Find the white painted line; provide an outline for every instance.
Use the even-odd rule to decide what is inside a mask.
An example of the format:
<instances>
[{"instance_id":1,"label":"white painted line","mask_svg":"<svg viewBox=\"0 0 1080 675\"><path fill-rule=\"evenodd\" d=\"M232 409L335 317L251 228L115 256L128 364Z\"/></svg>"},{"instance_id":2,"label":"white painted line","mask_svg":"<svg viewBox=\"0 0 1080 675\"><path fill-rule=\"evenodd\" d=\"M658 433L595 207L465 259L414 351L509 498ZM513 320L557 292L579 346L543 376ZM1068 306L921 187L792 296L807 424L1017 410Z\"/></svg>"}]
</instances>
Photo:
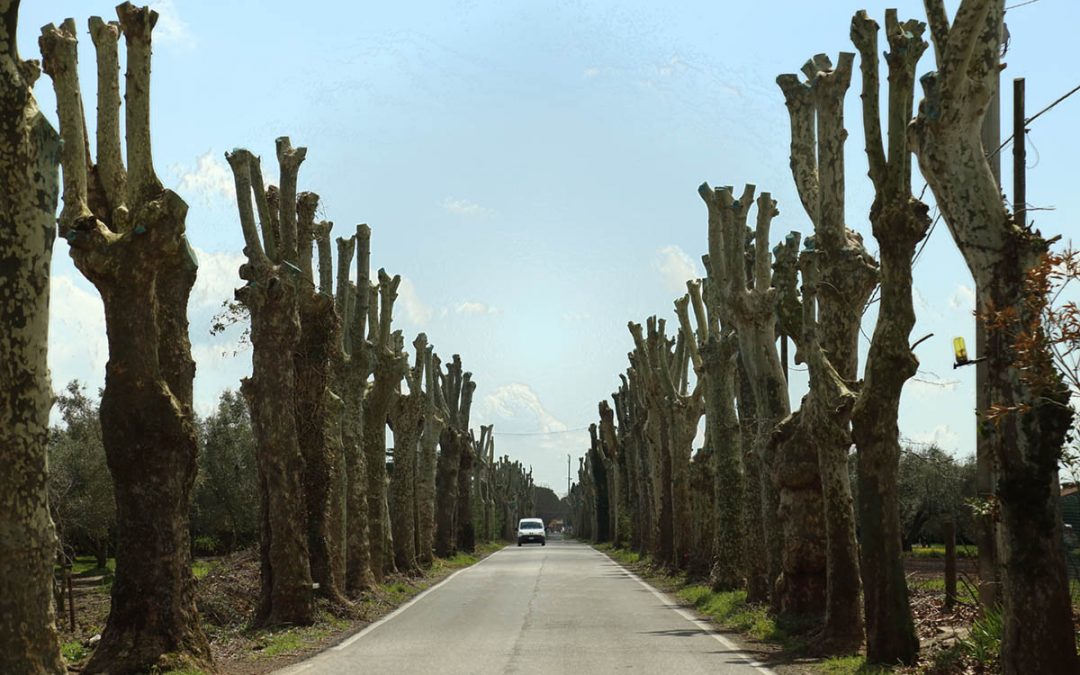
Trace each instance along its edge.
<instances>
[{"instance_id":1,"label":"white painted line","mask_svg":"<svg viewBox=\"0 0 1080 675\"><path fill-rule=\"evenodd\" d=\"M274 675L293 675L312 668L314 664L307 662L305 662L279 671L275 671Z\"/></svg>"},{"instance_id":2,"label":"white painted line","mask_svg":"<svg viewBox=\"0 0 1080 675\"><path fill-rule=\"evenodd\" d=\"M482 564L496 555L508 549L504 548L493 553L473 564L458 570L420 593L387 615L379 619L337 645L329 648L334 651L342 651L377 628L388 622L435 590L442 586L458 575Z\"/></svg>"},{"instance_id":3,"label":"white painted line","mask_svg":"<svg viewBox=\"0 0 1080 675\"><path fill-rule=\"evenodd\" d=\"M680 607L675 607L678 603L674 601L613 559L599 551L592 549L598 554L617 565L625 575L634 580L671 608L682 617L713 637L728 649L734 652L748 664L763 675L777 675L773 671L741 650L741 648L713 628L712 624L702 620Z\"/></svg>"}]
</instances>

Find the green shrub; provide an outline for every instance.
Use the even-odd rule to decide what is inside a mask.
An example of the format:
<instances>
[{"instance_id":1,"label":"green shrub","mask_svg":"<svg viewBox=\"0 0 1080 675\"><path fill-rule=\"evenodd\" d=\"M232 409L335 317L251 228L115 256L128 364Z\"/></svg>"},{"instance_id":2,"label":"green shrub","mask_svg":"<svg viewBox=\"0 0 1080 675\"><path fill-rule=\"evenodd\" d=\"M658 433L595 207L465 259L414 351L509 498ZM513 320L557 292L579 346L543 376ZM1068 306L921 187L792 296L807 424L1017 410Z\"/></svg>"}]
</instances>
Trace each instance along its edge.
<instances>
[{"instance_id":1,"label":"green shrub","mask_svg":"<svg viewBox=\"0 0 1080 675\"><path fill-rule=\"evenodd\" d=\"M193 547L196 555L207 556L211 556L218 555L221 551L221 543L217 538L211 535L200 535L193 538Z\"/></svg>"},{"instance_id":2,"label":"green shrub","mask_svg":"<svg viewBox=\"0 0 1080 675\"><path fill-rule=\"evenodd\" d=\"M968 637L959 641L965 652L974 659L989 666L996 663L999 656L1003 631L1003 614L1000 606L990 609L986 609L981 617L977 618L973 623Z\"/></svg>"},{"instance_id":3,"label":"green shrub","mask_svg":"<svg viewBox=\"0 0 1080 675\"><path fill-rule=\"evenodd\" d=\"M87 656L88 652L85 646L77 640L64 643L61 647L62 656L68 664L80 661Z\"/></svg>"}]
</instances>

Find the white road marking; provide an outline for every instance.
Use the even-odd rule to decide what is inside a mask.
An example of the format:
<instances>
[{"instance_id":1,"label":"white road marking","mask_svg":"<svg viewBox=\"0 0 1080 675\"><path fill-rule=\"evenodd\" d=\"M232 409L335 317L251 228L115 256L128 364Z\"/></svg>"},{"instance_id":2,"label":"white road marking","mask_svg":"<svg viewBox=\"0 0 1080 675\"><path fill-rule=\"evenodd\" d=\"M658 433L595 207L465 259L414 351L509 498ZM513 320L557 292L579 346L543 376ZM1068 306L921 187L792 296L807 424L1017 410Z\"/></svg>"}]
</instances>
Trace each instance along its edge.
<instances>
[{"instance_id":1,"label":"white road marking","mask_svg":"<svg viewBox=\"0 0 1080 675\"><path fill-rule=\"evenodd\" d=\"M400 606L389 614L381 618L330 649L334 651L342 651L377 628L393 619L408 608L458 575L468 570L473 569L507 549L504 548L494 552L476 563L458 570L414 597L406 603Z\"/></svg>"},{"instance_id":2,"label":"white road marking","mask_svg":"<svg viewBox=\"0 0 1080 675\"><path fill-rule=\"evenodd\" d=\"M741 650L740 647L715 630L710 623L702 620L682 608L674 607L676 603L651 585L623 566L601 552L595 552L616 564L625 575L634 580L671 608L677 613L700 629L713 637L728 649L734 652L748 664L763 675L777 675L773 671Z\"/></svg>"}]
</instances>

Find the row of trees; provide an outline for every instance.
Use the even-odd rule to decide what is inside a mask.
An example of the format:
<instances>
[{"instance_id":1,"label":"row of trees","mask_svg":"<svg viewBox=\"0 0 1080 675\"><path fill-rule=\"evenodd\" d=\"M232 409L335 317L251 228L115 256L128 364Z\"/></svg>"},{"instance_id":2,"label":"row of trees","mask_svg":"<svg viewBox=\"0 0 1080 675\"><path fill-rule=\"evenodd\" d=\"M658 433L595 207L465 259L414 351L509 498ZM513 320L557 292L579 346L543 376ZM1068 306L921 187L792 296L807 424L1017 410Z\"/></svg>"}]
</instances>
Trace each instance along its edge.
<instances>
[{"instance_id":1,"label":"row of trees","mask_svg":"<svg viewBox=\"0 0 1080 675\"><path fill-rule=\"evenodd\" d=\"M199 445L198 472L193 489L190 507L192 548L195 555L214 555L232 552L259 543L259 491L255 441L248 407L240 393L228 390L221 393L216 409L209 416L196 418ZM63 423L50 429L48 486L50 507L62 550L67 554L91 554L101 569L115 550L116 511L113 499L113 489L101 436L98 403L74 380L56 400ZM548 521L561 516L561 503L551 490L535 486L526 468L505 456L496 459L489 427L481 427L487 450L478 455L471 478L473 525L477 542L513 538L516 520L533 513L549 515ZM391 476L395 473L394 463L405 456L389 452Z\"/></svg>"},{"instance_id":2,"label":"row of trees","mask_svg":"<svg viewBox=\"0 0 1080 675\"><path fill-rule=\"evenodd\" d=\"M95 155L91 155L78 70L78 29L73 19L41 28L41 64L20 59L15 42L19 0L0 0L0 254L0 357L6 370L0 393L0 451L5 469L0 475L0 672L63 673L50 587L57 543L48 504L48 420L53 398L47 370L49 265L57 219L58 165L63 167L59 231L77 268L98 289L104 304L109 356L95 428L90 404L76 387L63 403L71 452L82 460L98 432L110 476L116 518L108 534L117 557L110 612L99 643L83 672L125 673L181 667L213 668L209 644L197 616L191 567L191 497L196 481L200 430L193 409L194 364L188 333L187 304L199 265L184 228L188 205L157 178L151 145L149 93L152 33L158 13L126 2L117 7L118 22L92 17L88 24L97 59ZM338 240L336 275L332 259L329 222L315 220L318 195L298 191L298 173L307 151L278 138L279 185L264 186L259 158L244 149L227 154L235 179L246 257L236 298L250 318L254 369L220 411L233 417L250 410L262 584L254 625L301 624L313 622L317 595L339 610L391 573L417 571L434 558L472 549L478 535L486 538L531 506L531 472L505 457L496 462L491 426L475 435L469 424L475 385L456 354L445 368L423 334L416 337L411 363L402 333L391 328L399 279L379 270L376 283L369 277L370 229L359 225L354 236ZM204 427L207 467L228 472L228 454L216 451L242 430L219 416ZM53 82L60 126L58 135L36 107L31 90L42 70ZM121 145L119 39L127 46ZM221 500L239 536L243 502ZM386 429L393 430L392 469L388 470Z\"/></svg>"},{"instance_id":3,"label":"row of trees","mask_svg":"<svg viewBox=\"0 0 1080 675\"><path fill-rule=\"evenodd\" d=\"M870 662L911 664L919 652L902 564L899 402L904 384L918 369L913 347L912 260L931 223L927 206L911 193L912 153L976 282L978 312L987 318L992 423L982 425L994 450L1003 539L1004 629L1002 660L1005 672L1075 673L1077 662L1058 508L1058 469L1073 413L1041 328L1043 304L1033 300L1030 279L1045 262L1050 243L1007 211L987 160L978 132L996 82L1004 9L1001 0L964 0L950 25L942 1L925 0L937 69L922 77L925 97L912 117L917 62L927 48L924 23L885 12L887 97L880 109L879 24L861 10L852 20L850 35L860 59L863 138L875 197L869 216L880 259L870 256L859 234L845 226L844 108L857 54L842 52L836 65L819 53L795 73L777 77L791 119L791 171L812 231L803 244L795 231L770 249L770 225L779 210L767 191L755 198L755 187L699 187L709 215L706 277L675 302L677 322L671 331L662 317L628 325L635 346L611 407L603 400L589 449L579 466L578 517L595 539L633 546L672 568L708 575L716 590L746 589L750 601L767 602L780 614L816 616L822 649L845 654L865 643ZM793 412L777 337L795 342L795 362L807 365L810 389ZM859 378L857 343L864 309L876 289L880 305L866 363ZM693 442L704 415L704 445L694 454ZM848 470L850 446L855 445L855 491Z\"/></svg>"}]
</instances>

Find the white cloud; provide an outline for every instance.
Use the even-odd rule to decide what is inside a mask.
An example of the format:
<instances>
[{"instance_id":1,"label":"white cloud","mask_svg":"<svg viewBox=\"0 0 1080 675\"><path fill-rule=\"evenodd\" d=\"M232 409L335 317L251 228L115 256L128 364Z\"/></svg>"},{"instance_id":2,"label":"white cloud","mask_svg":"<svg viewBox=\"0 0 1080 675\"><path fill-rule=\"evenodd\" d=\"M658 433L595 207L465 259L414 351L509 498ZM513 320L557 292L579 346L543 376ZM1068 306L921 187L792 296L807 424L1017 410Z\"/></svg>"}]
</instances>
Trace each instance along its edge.
<instances>
[{"instance_id":1,"label":"white cloud","mask_svg":"<svg viewBox=\"0 0 1080 675\"><path fill-rule=\"evenodd\" d=\"M656 74L662 78L667 78L687 70L688 66L682 59L677 56L672 56L668 61L655 66Z\"/></svg>"},{"instance_id":2,"label":"white cloud","mask_svg":"<svg viewBox=\"0 0 1080 675\"><path fill-rule=\"evenodd\" d=\"M173 0L154 0L149 3L150 8L159 13L159 17L154 29L153 36L155 44L172 46L184 49L193 49L198 42L187 23L180 17Z\"/></svg>"},{"instance_id":3,"label":"white cloud","mask_svg":"<svg viewBox=\"0 0 1080 675\"><path fill-rule=\"evenodd\" d=\"M197 157L194 166L179 164L171 166L170 170L176 177L176 191L187 200L197 199L208 205L218 204L223 200L235 202L235 185L233 176L220 154L211 150Z\"/></svg>"},{"instance_id":4,"label":"white cloud","mask_svg":"<svg viewBox=\"0 0 1080 675\"><path fill-rule=\"evenodd\" d=\"M407 277L402 277L398 292L398 303L404 308L406 316L411 323L417 326L422 326L428 323L433 317L435 313L434 309L420 300L417 294L415 287Z\"/></svg>"},{"instance_id":5,"label":"white cloud","mask_svg":"<svg viewBox=\"0 0 1080 675\"><path fill-rule=\"evenodd\" d=\"M586 79L591 79L596 77L601 74L601 69L596 67L588 67L583 72L583 77Z\"/></svg>"},{"instance_id":6,"label":"white cloud","mask_svg":"<svg viewBox=\"0 0 1080 675\"><path fill-rule=\"evenodd\" d=\"M466 301L455 306L454 311L457 314L469 315L476 316L501 314L501 310L497 308L483 303Z\"/></svg>"},{"instance_id":7,"label":"white cloud","mask_svg":"<svg viewBox=\"0 0 1080 675\"><path fill-rule=\"evenodd\" d=\"M193 309L209 308L215 311L221 307L222 303L233 298L234 290L245 283L239 277L239 267L247 260L242 254L223 252L206 252L195 248L199 264L196 280L191 294L189 306Z\"/></svg>"},{"instance_id":8,"label":"white cloud","mask_svg":"<svg viewBox=\"0 0 1080 675\"><path fill-rule=\"evenodd\" d=\"M50 280L50 316L48 361L53 380L53 389L60 389L69 381L76 378L88 385L88 390L95 391L103 384L108 351L103 304L97 292L84 290L70 276L54 274Z\"/></svg>"},{"instance_id":9,"label":"white cloud","mask_svg":"<svg viewBox=\"0 0 1080 675\"><path fill-rule=\"evenodd\" d=\"M582 312L578 313L564 313L562 317L564 321L572 322L576 322L587 321L591 319L591 315L587 312Z\"/></svg>"},{"instance_id":10,"label":"white cloud","mask_svg":"<svg viewBox=\"0 0 1080 675\"><path fill-rule=\"evenodd\" d=\"M964 312L970 314L975 311L975 305L976 297L973 289L967 285L959 284L949 300L949 305L951 309Z\"/></svg>"},{"instance_id":11,"label":"white cloud","mask_svg":"<svg viewBox=\"0 0 1080 675\"><path fill-rule=\"evenodd\" d=\"M666 288L673 292L686 292L686 281L701 277L696 265L686 252L676 245L669 245L658 250L654 265L659 272Z\"/></svg>"},{"instance_id":12,"label":"white cloud","mask_svg":"<svg viewBox=\"0 0 1080 675\"><path fill-rule=\"evenodd\" d=\"M448 196L440 205L442 209L453 214L466 217L488 217L494 214L494 210L465 199L456 199Z\"/></svg>"},{"instance_id":13,"label":"white cloud","mask_svg":"<svg viewBox=\"0 0 1080 675\"><path fill-rule=\"evenodd\" d=\"M946 424L939 424L931 430L918 432L914 433L909 436L902 436L902 441L909 440L919 444L931 445L935 445L945 450L957 450L959 442L959 434L952 430L950 426Z\"/></svg>"},{"instance_id":14,"label":"white cloud","mask_svg":"<svg viewBox=\"0 0 1080 675\"><path fill-rule=\"evenodd\" d=\"M487 423L494 423L497 430L521 433L541 432L542 433L567 431L567 426L544 408L537 393L524 383L512 383L498 388L493 392L483 397L475 410L477 419Z\"/></svg>"}]
</instances>

